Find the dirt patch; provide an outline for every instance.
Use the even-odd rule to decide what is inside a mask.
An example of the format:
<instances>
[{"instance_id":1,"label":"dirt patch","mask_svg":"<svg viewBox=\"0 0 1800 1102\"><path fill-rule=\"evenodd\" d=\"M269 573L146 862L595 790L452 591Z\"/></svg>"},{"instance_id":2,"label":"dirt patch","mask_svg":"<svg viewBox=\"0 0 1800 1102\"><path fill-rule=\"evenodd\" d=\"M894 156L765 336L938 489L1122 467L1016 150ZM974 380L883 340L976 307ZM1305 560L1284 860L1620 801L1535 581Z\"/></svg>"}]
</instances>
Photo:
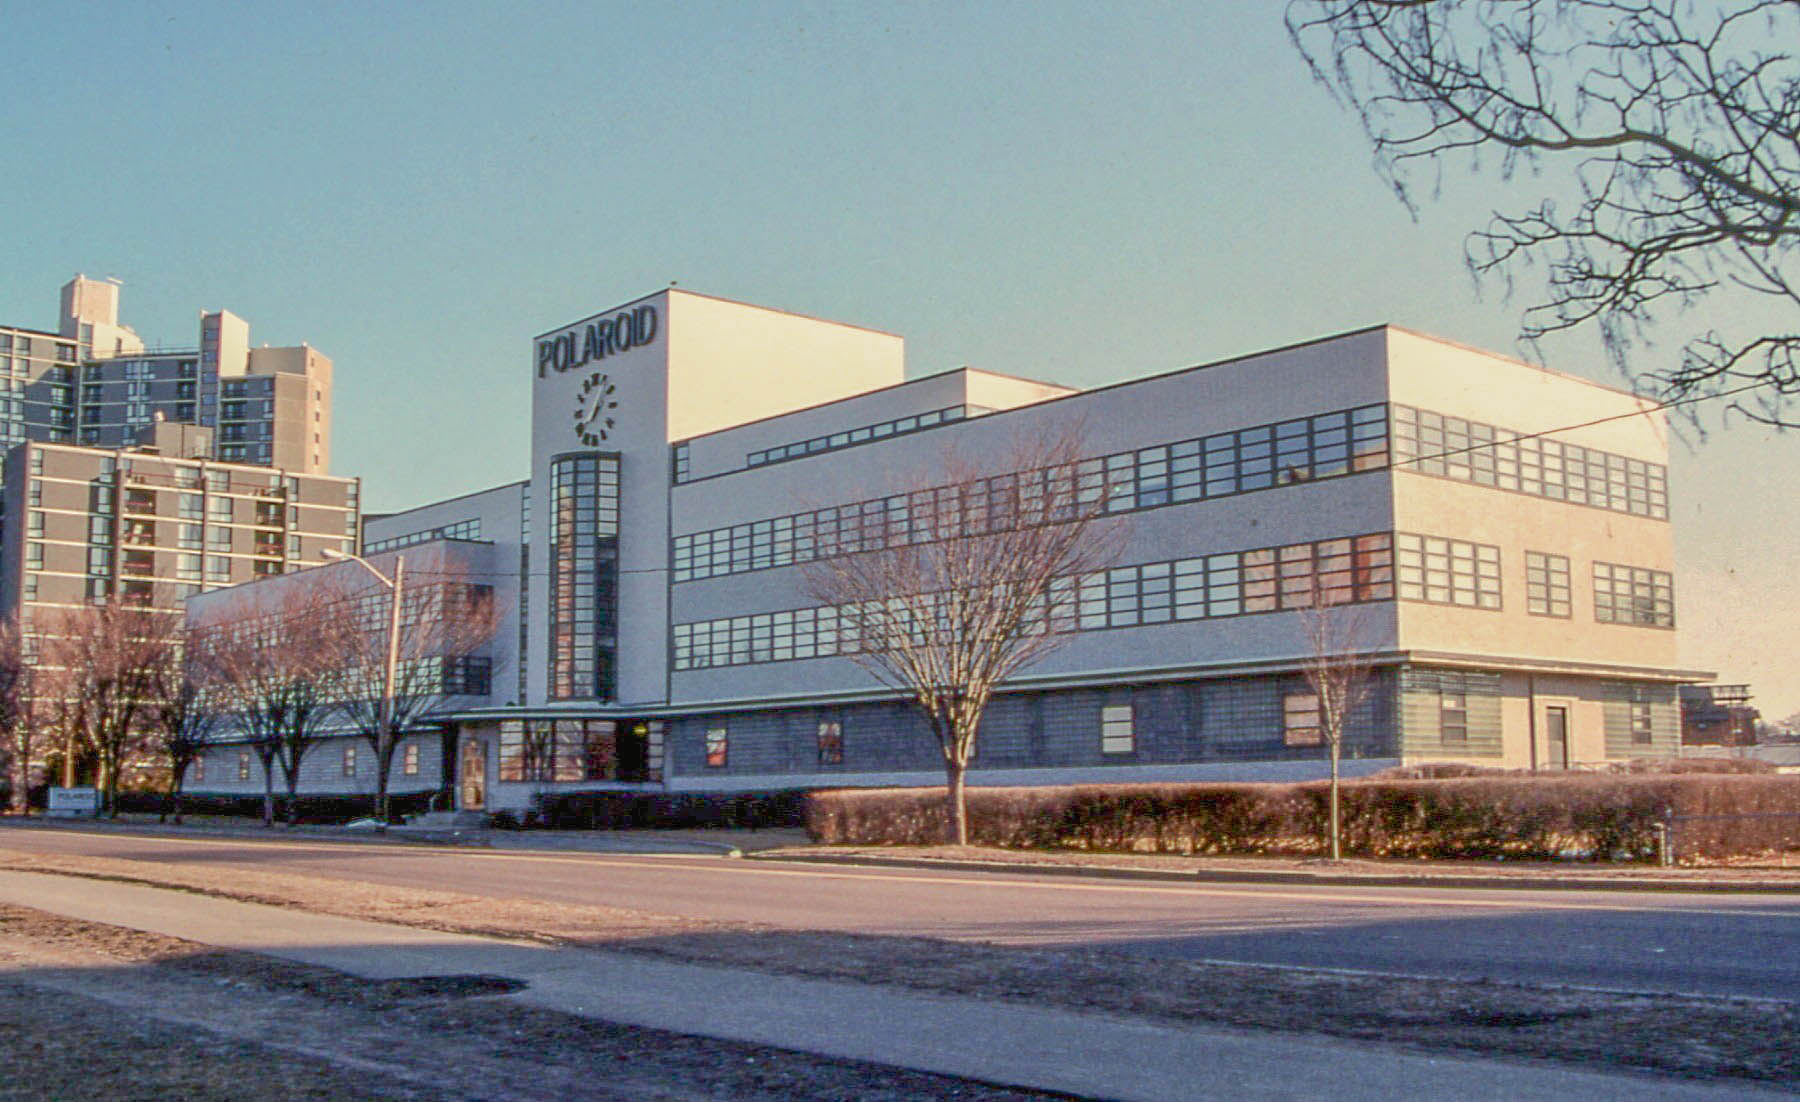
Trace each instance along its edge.
<instances>
[{"instance_id":1,"label":"dirt patch","mask_svg":"<svg viewBox=\"0 0 1800 1102\"><path fill-rule=\"evenodd\" d=\"M250 1096L275 1100L570 1099L964 1099L977 1102L1055 1098L1064 1096L995 1088L944 1077L757 1046L589 1021L495 998L492 977L437 977L371 983L328 970L239 953L213 951L185 941L0 906L0 1098L118 1099L177 1097L205 1102L232 1102Z\"/></svg>"},{"instance_id":2,"label":"dirt patch","mask_svg":"<svg viewBox=\"0 0 1800 1102\"><path fill-rule=\"evenodd\" d=\"M223 887L217 867L0 852L0 867L111 877L335 914L450 931L523 937L753 970L1144 1017L1165 1021L1313 1033L1435 1050L1509 1055L1698 1077L1740 1078L1793 1086L1800 1083L1800 1005L1762 1000L1617 994L1500 983L1376 976L1145 958L1098 949L1027 949L913 938L787 931L745 924L706 922L613 908L485 898L274 873L233 874Z\"/></svg>"}]
</instances>

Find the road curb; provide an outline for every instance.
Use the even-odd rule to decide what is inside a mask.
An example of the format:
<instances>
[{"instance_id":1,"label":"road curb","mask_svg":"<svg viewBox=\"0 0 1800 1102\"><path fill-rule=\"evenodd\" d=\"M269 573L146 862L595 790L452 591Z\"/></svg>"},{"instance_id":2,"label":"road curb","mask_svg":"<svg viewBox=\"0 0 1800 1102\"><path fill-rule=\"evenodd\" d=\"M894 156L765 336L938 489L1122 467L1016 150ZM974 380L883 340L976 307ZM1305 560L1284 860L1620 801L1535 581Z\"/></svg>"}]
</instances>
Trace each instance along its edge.
<instances>
[{"instance_id":1,"label":"road curb","mask_svg":"<svg viewBox=\"0 0 1800 1102\"><path fill-rule=\"evenodd\" d=\"M1452 888L1476 890L1527 890L1776 894L1800 894L1800 883L1768 883L1721 879L1698 880L1529 876L1506 877L1454 874L1359 874L1266 870L1209 870L1177 871L1127 867L1054 864L1037 865L973 860L766 852L745 855L746 860L995 873L1060 876L1181 883L1211 883L1361 887Z\"/></svg>"}]
</instances>

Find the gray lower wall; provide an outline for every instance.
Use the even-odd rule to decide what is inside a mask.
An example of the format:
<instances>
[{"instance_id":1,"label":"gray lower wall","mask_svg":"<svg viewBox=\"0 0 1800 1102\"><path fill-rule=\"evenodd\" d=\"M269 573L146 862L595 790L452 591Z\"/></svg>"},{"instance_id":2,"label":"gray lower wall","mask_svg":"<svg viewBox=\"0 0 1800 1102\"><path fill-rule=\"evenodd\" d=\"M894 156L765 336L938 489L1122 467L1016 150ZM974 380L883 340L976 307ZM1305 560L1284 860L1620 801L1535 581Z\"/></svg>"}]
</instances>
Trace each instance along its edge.
<instances>
[{"instance_id":1,"label":"gray lower wall","mask_svg":"<svg viewBox=\"0 0 1800 1102\"><path fill-rule=\"evenodd\" d=\"M377 785L373 750L362 736L327 738L311 748L302 759L298 792L312 795L374 795ZM262 764L255 752L242 745L224 745L209 749L204 756L204 778L188 777L187 792L200 795L256 795L265 791ZM435 791L442 785L442 738L434 734L406 738L396 751L389 786L391 795ZM419 747L418 771L414 776L403 773L405 744L416 743ZM356 747L355 776L344 774L344 747ZM239 754L249 754L249 779L239 781ZM278 764L274 768L274 789L285 793L285 779Z\"/></svg>"},{"instance_id":2,"label":"gray lower wall","mask_svg":"<svg viewBox=\"0 0 1800 1102\"><path fill-rule=\"evenodd\" d=\"M1680 752L1680 716L1676 689L1673 685L1616 682L1603 684L1602 691L1606 754L1609 759L1677 756ZM1640 742L1634 730L1632 711L1634 705L1648 706L1651 736L1649 742Z\"/></svg>"},{"instance_id":3,"label":"gray lower wall","mask_svg":"<svg viewBox=\"0 0 1800 1102\"><path fill-rule=\"evenodd\" d=\"M1409 667L1400 676L1400 747L1407 760L1440 757L1500 759L1504 756L1501 677L1497 674ZM1444 691L1463 694L1466 714L1465 739L1446 738L1442 722Z\"/></svg>"},{"instance_id":4,"label":"gray lower wall","mask_svg":"<svg viewBox=\"0 0 1800 1102\"><path fill-rule=\"evenodd\" d=\"M1298 675L1009 694L994 699L981 726L973 769L984 772L1015 770L1080 771L1097 776L1137 769L1215 763L1324 761L1324 747L1285 745L1283 703L1286 693L1308 691ZM828 708L805 708L682 717L671 722L668 751L672 781L683 788L703 788L712 777L723 787L740 787L744 778L763 777L780 784L869 783L867 776L941 771L942 764L935 740L909 704L889 703ZM1367 697L1352 715L1343 753L1346 760L1397 758L1394 718L1394 676L1377 672ZM1135 748L1128 753L1104 753L1101 746L1102 707L1128 703L1134 716ZM818 726L826 718L842 723L843 762L832 764L819 761ZM728 754L724 767L706 765L706 734L716 724L728 731Z\"/></svg>"}]
</instances>

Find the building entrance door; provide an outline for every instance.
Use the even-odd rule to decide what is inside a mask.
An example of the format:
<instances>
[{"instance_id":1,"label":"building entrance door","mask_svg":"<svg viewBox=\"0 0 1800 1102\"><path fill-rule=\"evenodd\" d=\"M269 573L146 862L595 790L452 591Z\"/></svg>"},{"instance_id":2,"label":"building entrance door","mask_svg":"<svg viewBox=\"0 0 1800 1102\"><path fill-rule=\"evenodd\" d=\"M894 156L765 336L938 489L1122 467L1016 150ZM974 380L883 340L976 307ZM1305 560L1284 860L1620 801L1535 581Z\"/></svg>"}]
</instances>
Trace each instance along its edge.
<instances>
[{"instance_id":1,"label":"building entrance door","mask_svg":"<svg viewBox=\"0 0 1800 1102\"><path fill-rule=\"evenodd\" d=\"M461 767L459 808L463 810L484 810L487 755L487 743L484 739L470 738L463 742L461 752Z\"/></svg>"},{"instance_id":2,"label":"building entrance door","mask_svg":"<svg viewBox=\"0 0 1800 1102\"><path fill-rule=\"evenodd\" d=\"M1566 707L1558 706L1546 707L1545 716L1546 750L1544 765L1546 769L1563 770L1568 769L1568 711Z\"/></svg>"}]
</instances>

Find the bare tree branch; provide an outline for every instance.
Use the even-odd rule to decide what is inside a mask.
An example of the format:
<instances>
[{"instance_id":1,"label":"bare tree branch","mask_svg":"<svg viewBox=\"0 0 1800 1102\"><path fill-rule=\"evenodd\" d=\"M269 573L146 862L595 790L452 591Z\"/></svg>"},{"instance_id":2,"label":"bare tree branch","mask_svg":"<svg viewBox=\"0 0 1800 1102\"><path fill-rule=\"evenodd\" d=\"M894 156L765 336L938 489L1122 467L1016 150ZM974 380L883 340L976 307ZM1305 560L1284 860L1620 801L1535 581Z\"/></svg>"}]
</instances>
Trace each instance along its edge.
<instances>
[{"instance_id":1,"label":"bare tree branch","mask_svg":"<svg viewBox=\"0 0 1800 1102\"><path fill-rule=\"evenodd\" d=\"M921 713L937 744L946 770L950 821L956 843L968 843L964 780L984 711L1000 683L1065 643L1079 578L1110 565L1123 548L1123 520L1108 516L1104 472L1083 470L1080 431L1072 429L1018 442L991 464L979 464L950 452L938 468L909 481L909 494L931 494L929 522L914 514L872 550L835 554L826 549L800 569L808 598L837 611L840 651L882 683L905 693Z\"/></svg>"},{"instance_id":2,"label":"bare tree branch","mask_svg":"<svg viewBox=\"0 0 1800 1102\"><path fill-rule=\"evenodd\" d=\"M1731 407L1770 424L1794 424L1785 403L1800 390L1795 364L1800 332L1725 335L1706 324L1686 340L1676 363L1647 371L1634 361L1651 328L1732 288L1764 297L1782 318L1800 315L1793 274L1800 224L1800 2L1782 0L1291 0L1286 13L1289 33L1319 81L1359 113L1383 178L1412 210L1414 176L1462 159L1480 173L1485 153L1497 154L1500 177L1565 161L1568 207L1548 198L1524 213L1497 213L1469 238L1467 262L1478 275L1509 276L1520 267L1542 266L1546 297L1525 313L1522 332L1527 341L1588 324L1597 327L1618 370L1669 400L1716 393L1751 380L1766 387L1758 400Z\"/></svg>"}]
</instances>

